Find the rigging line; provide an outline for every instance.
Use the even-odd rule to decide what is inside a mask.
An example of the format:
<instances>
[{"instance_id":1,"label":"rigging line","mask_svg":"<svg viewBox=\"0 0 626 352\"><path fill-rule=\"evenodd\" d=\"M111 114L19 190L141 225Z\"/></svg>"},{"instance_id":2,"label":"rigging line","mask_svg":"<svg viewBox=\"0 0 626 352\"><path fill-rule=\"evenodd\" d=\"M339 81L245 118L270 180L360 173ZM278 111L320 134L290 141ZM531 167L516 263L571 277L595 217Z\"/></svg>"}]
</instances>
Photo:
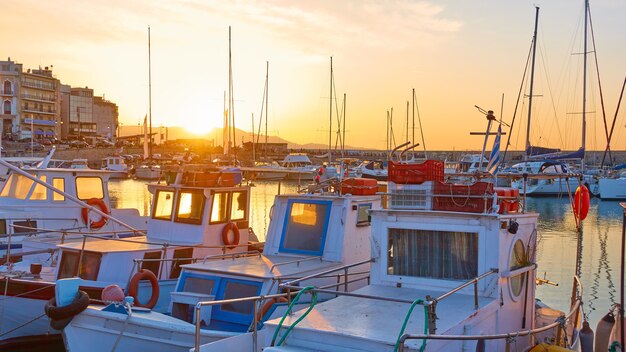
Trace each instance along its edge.
<instances>
[{"instance_id":1,"label":"rigging line","mask_svg":"<svg viewBox=\"0 0 626 352\"><path fill-rule=\"evenodd\" d=\"M333 91L335 106L337 122L338 122L338 129L336 133L339 140L343 145L343 141L341 137L341 117L339 113L338 105L337 101L335 81L334 78L334 74L332 78ZM331 103L332 105L332 101L333 97L331 97ZM335 144L335 148L336 150L336 146Z\"/></svg>"},{"instance_id":2,"label":"rigging line","mask_svg":"<svg viewBox=\"0 0 626 352\"><path fill-rule=\"evenodd\" d=\"M425 155L426 160L427 158L427 151L426 147L425 142L422 125L421 116L419 110L419 108L416 97L415 88L413 91L413 98L415 102L415 106L418 117L418 123L419 125L422 142L423 147ZM415 143L415 141L412 142Z\"/></svg>"},{"instance_id":3,"label":"rigging line","mask_svg":"<svg viewBox=\"0 0 626 352\"><path fill-rule=\"evenodd\" d=\"M341 143L341 150L343 151L345 145L345 141L341 135L342 129L341 120L341 116L343 116L345 112L345 107L343 103L342 102L341 115L338 114L338 129L336 133L335 148L337 150L338 142Z\"/></svg>"},{"instance_id":4,"label":"rigging line","mask_svg":"<svg viewBox=\"0 0 626 352\"><path fill-rule=\"evenodd\" d=\"M552 86L549 79L546 59L544 56L544 51L540 49L540 55L542 59L541 62L542 62L546 78L546 85L547 85L553 112L554 119L552 123L553 126L556 125L557 132L559 139L560 145L563 146L564 144L564 140L563 136L558 119L557 109L556 105L554 101L554 95L552 91ZM548 131L548 136L552 135L551 134L551 127Z\"/></svg>"},{"instance_id":5,"label":"rigging line","mask_svg":"<svg viewBox=\"0 0 626 352\"><path fill-rule=\"evenodd\" d=\"M263 117L264 105L266 97L266 85L264 85L263 93L263 97L261 107L261 112L259 120L259 125L257 135L256 143L258 144L259 142L260 133L262 124ZM267 115L266 118L267 120Z\"/></svg>"},{"instance_id":6,"label":"rigging line","mask_svg":"<svg viewBox=\"0 0 626 352\"><path fill-rule=\"evenodd\" d=\"M596 69L596 72L600 97L600 101L602 110L602 114L604 125L605 134L607 141L607 147L609 155L609 159L612 163L612 157L610 149L608 127L602 89L600 77L599 67L596 46L594 30L591 15L590 9L588 9L589 25L591 32L592 45L593 49ZM604 164L604 157L603 162Z\"/></svg>"},{"instance_id":7,"label":"rigging line","mask_svg":"<svg viewBox=\"0 0 626 352\"><path fill-rule=\"evenodd\" d=\"M604 155L602 164L604 164L604 160L608 149L609 148L609 144L612 138L616 121L618 117L618 114L623 96L624 92L624 88L626 87L626 76L625 76L620 95L611 127L609 135L609 140L608 140Z\"/></svg>"},{"instance_id":8,"label":"rigging line","mask_svg":"<svg viewBox=\"0 0 626 352\"><path fill-rule=\"evenodd\" d=\"M502 163L506 162L506 158L509 146L510 146L510 142L518 109L520 98L522 94L522 90L524 85L524 80L525 80L532 51L532 42L529 50L525 67L519 89L516 103L513 115L511 124L509 130L509 135L507 136L507 140L503 156Z\"/></svg>"}]
</instances>

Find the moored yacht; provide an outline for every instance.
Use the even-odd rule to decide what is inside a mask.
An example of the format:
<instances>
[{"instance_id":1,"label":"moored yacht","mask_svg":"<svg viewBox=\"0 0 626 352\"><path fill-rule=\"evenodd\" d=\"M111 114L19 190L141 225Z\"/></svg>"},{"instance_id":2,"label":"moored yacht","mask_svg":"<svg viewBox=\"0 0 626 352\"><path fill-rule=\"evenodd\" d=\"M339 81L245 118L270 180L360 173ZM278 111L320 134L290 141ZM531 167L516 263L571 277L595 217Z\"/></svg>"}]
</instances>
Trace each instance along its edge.
<instances>
[{"instance_id":1,"label":"moored yacht","mask_svg":"<svg viewBox=\"0 0 626 352\"><path fill-rule=\"evenodd\" d=\"M314 166L309 158L306 154L302 153L289 153L283 160L280 165L286 169L287 171L286 179L293 180L307 181L311 181L315 178L318 168Z\"/></svg>"},{"instance_id":2,"label":"moored yacht","mask_svg":"<svg viewBox=\"0 0 626 352\"><path fill-rule=\"evenodd\" d=\"M269 216L271 220L263 253L249 253L245 255L221 256L182 266L182 272L171 296L170 315L121 308L92 306L74 317L63 331L68 351L109 351L114 347L123 350L148 349L152 351L186 351L194 345L196 328L200 328L199 339L204 343L238 335L256 329L265 319L281 315L286 307L286 300L271 297L281 293L279 283L301 277L303 285L328 285L339 291L349 291L363 286L367 283L370 264L370 224L368 211L380 209L380 196L376 195L376 181L348 179L323 193L277 195ZM342 267L348 263L357 263L338 273L309 280L305 278ZM196 315L193 310L201 302L212 302L220 304L204 306Z\"/></svg>"}]
</instances>

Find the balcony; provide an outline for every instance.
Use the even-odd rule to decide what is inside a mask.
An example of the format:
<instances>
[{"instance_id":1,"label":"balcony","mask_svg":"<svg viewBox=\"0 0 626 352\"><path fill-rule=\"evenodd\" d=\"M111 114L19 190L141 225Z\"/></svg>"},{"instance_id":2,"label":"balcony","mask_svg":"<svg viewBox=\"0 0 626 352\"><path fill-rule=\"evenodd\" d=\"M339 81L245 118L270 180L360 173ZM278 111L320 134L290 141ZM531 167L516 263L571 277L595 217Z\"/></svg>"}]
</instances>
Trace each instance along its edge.
<instances>
[{"instance_id":1,"label":"balcony","mask_svg":"<svg viewBox=\"0 0 626 352\"><path fill-rule=\"evenodd\" d=\"M48 120L33 119L27 118L23 120L23 124L27 124L29 125L31 124L36 125L51 126L55 126L57 122Z\"/></svg>"},{"instance_id":2,"label":"balcony","mask_svg":"<svg viewBox=\"0 0 626 352\"><path fill-rule=\"evenodd\" d=\"M28 100L40 101L47 102L54 102L56 101L56 97L51 97L39 96L28 94L22 94L22 98Z\"/></svg>"},{"instance_id":3,"label":"balcony","mask_svg":"<svg viewBox=\"0 0 626 352\"><path fill-rule=\"evenodd\" d=\"M45 90L55 91L55 89L54 85L48 84L45 85L37 82L32 82L24 81L20 84L25 87L40 89Z\"/></svg>"},{"instance_id":4,"label":"balcony","mask_svg":"<svg viewBox=\"0 0 626 352\"><path fill-rule=\"evenodd\" d=\"M5 96L12 96L14 95L14 91L12 90L6 90L8 91L2 90L0 93L0 95Z\"/></svg>"},{"instance_id":5,"label":"balcony","mask_svg":"<svg viewBox=\"0 0 626 352\"><path fill-rule=\"evenodd\" d=\"M49 108L47 109L39 108L41 109L36 109L35 107L23 106L22 107L22 111L24 112L39 113L55 115L56 113L56 109Z\"/></svg>"}]
</instances>

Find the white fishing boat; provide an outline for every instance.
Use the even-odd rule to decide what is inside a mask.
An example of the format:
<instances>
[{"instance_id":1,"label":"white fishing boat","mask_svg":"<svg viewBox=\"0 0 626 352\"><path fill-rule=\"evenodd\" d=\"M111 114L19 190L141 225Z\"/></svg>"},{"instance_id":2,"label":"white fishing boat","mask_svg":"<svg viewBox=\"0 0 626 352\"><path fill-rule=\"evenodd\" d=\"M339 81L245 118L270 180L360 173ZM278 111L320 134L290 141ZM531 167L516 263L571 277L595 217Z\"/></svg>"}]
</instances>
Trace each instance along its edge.
<instances>
[{"instance_id":1,"label":"white fishing boat","mask_svg":"<svg viewBox=\"0 0 626 352\"><path fill-rule=\"evenodd\" d=\"M116 172L110 177L115 178L128 178L129 168L126 163L124 158L118 155L113 155L105 157L101 161L101 169Z\"/></svg>"},{"instance_id":2,"label":"white fishing boat","mask_svg":"<svg viewBox=\"0 0 626 352\"><path fill-rule=\"evenodd\" d=\"M132 169L131 172L135 178L142 180L158 180L162 178L162 170L160 165L153 161L150 161L145 163L140 164Z\"/></svg>"},{"instance_id":3,"label":"white fishing boat","mask_svg":"<svg viewBox=\"0 0 626 352\"><path fill-rule=\"evenodd\" d=\"M134 290L135 301L165 312L169 303L169 292L173 290L181 265L209 255L248 251L250 206L250 187L236 184L242 179L240 173L203 171L203 166L184 165L174 177L175 183L149 185L149 191L153 194L150 215L147 221L147 235L130 230L105 233L101 236L86 235L75 228L83 222L95 228L119 221L108 214L91 215L92 211L105 209L103 202L94 192L101 192L106 184L101 178L87 177L88 173L108 173L100 170L63 170L69 174L77 174L75 183L65 183L66 192L76 192L79 199L87 197L89 205L77 206L77 214L87 214L86 220L79 218L66 228L66 235L46 240L47 223L39 223L44 239L22 239L22 261L8 266L0 267L0 274L4 287L0 297L15 302L0 311L0 335L6 340L35 335L44 335L60 332L51 330L47 319L41 317L18 329L12 330L42 314L44 305L53 296L55 280L79 276L81 289L95 299L100 299L103 287L114 283L127 290ZM30 189L16 186L10 188L28 195L47 194L47 199L59 201L52 191L34 184ZM59 217L67 217L69 208L56 205L64 215ZM19 219L33 219L33 214L29 213ZM50 217L42 211L47 221L58 220ZM158 298L153 295L158 289L161 293ZM5 188L15 183L9 179ZM60 186L53 176L53 185ZM132 276L139 270L138 276ZM147 278L152 281L140 281ZM100 195L107 200L108 196Z\"/></svg>"},{"instance_id":4,"label":"white fishing boat","mask_svg":"<svg viewBox=\"0 0 626 352\"><path fill-rule=\"evenodd\" d=\"M463 351L526 351L536 343L546 341L566 342L567 347L576 346L581 289L576 279L570 312L566 314L535 303L537 222L538 214L522 211L515 198L509 197L510 189L494 189L492 183L480 182L470 185L458 185L426 180L420 184L390 185L390 208L370 211L372 223L371 243L372 263L370 285L352 292L336 292L337 298L316 304L313 296L335 292L324 287L306 286L298 279L281 284L282 290L301 290L291 304L296 305L300 296L310 301L306 308L267 321L261 331L222 340L196 347L196 351L208 352L225 351L299 351ZM443 163L431 165L443 172Z\"/></svg>"},{"instance_id":5,"label":"white fishing boat","mask_svg":"<svg viewBox=\"0 0 626 352\"><path fill-rule=\"evenodd\" d=\"M374 180L361 181L349 179L336 186L336 192L284 195L276 195L263 253L249 253L237 256L219 256L219 260L210 260L184 265L175 290L171 295L170 316L121 308L92 306L74 317L63 332L68 351L110 351L114 346L119 350L148 349L152 351L187 351L194 346L196 329L200 329L199 339L205 343L241 334L252 330L269 318L282 315L286 307L286 299L280 297L279 283L303 277L303 285L328 285L339 291L350 291L366 285L370 266L369 223L368 211L380 209L380 196L376 195L377 186ZM307 281L306 277L337 269L342 268L341 272ZM203 308L195 315L194 310L200 302L214 301ZM357 263L346 269L347 263Z\"/></svg>"},{"instance_id":6,"label":"white fishing boat","mask_svg":"<svg viewBox=\"0 0 626 352\"><path fill-rule=\"evenodd\" d=\"M275 161L270 161L266 162L260 161L255 163L254 167L254 171L247 171L248 178L256 180L280 180L285 179L287 175L286 168L281 166Z\"/></svg>"}]
</instances>

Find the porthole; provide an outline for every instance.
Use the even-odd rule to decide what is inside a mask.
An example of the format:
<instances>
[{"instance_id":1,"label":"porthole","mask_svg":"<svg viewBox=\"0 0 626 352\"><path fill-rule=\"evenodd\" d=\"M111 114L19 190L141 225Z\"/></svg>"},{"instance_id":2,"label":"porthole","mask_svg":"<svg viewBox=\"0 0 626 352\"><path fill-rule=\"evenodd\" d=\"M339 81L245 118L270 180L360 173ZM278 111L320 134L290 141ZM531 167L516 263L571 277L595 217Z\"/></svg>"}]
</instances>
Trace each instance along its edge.
<instances>
[{"instance_id":1,"label":"porthole","mask_svg":"<svg viewBox=\"0 0 626 352\"><path fill-rule=\"evenodd\" d=\"M528 254L522 241L518 239L515 242L511 251L509 270L512 271L528 265ZM517 300L521 294L523 289L526 282L526 278L527 272L526 272L509 278L509 286L511 294L513 300Z\"/></svg>"}]
</instances>

